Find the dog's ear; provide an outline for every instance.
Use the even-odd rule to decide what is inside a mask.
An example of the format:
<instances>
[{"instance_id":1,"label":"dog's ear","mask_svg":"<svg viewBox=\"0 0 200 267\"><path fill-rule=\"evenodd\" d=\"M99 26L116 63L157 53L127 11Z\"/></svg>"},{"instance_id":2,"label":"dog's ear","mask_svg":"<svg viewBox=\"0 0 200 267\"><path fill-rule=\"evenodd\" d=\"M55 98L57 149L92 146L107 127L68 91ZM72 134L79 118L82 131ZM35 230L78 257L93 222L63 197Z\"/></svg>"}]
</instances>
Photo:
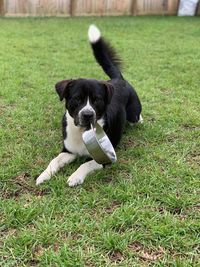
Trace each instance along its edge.
<instances>
[{"instance_id":1,"label":"dog's ear","mask_svg":"<svg viewBox=\"0 0 200 267\"><path fill-rule=\"evenodd\" d=\"M102 83L105 89L106 93L106 100L108 105L111 101L111 97L112 98L114 92L114 88L112 84L108 82L103 81Z\"/></svg>"},{"instance_id":2,"label":"dog's ear","mask_svg":"<svg viewBox=\"0 0 200 267\"><path fill-rule=\"evenodd\" d=\"M68 93L68 89L72 83L74 81L71 79L69 80L63 80L59 82L55 85L56 92L57 92L60 98L60 101L62 101L64 97L67 98Z\"/></svg>"}]
</instances>

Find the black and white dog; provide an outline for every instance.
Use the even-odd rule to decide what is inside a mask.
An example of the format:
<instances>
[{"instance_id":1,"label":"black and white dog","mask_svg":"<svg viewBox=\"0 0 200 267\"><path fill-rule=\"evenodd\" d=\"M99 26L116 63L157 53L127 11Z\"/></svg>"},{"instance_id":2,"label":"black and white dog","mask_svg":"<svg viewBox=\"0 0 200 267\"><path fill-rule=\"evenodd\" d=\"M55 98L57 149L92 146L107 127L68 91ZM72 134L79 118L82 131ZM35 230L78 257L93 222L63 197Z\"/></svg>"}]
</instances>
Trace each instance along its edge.
<instances>
[{"instance_id":1,"label":"black and white dog","mask_svg":"<svg viewBox=\"0 0 200 267\"><path fill-rule=\"evenodd\" d=\"M100 81L93 79L89 79L81 78L77 79L65 80L58 82L55 87L58 94L61 100L65 99L66 103L66 112L64 115L62 124L63 130L63 150L57 157L52 160L45 171L37 178L36 183L38 185L51 178L61 167L73 161L80 156L89 156L88 152L82 140L82 133L93 123L97 122L103 127L114 147L118 144L121 138L123 130L126 120L132 124L142 120L141 113L141 103L134 89L128 82L124 80L119 68L119 60L114 50L101 36L99 29L95 26L91 25L88 31L88 35L94 55L97 61L101 66L106 74L110 77L110 81ZM71 187L82 183L88 174L95 170L101 169L103 166L97 163L92 159L79 167L68 179L68 183Z\"/></svg>"}]
</instances>

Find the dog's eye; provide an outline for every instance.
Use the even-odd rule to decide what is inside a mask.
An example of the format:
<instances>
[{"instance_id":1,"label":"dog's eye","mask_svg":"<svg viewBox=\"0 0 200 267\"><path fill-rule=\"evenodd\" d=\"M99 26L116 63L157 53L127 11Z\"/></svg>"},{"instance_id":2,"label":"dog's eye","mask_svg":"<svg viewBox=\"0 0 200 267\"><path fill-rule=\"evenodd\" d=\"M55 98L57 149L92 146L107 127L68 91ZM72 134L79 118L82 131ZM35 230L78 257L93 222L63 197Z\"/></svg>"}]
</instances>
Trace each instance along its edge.
<instances>
[{"instance_id":1,"label":"dog's eye","mask_svg":"<svg viewBox=\"0 0 200 267\"><path fill-rule=\"evenodd\" d=\"M102 103L102 99L100 98L96 98L94 101L94 105L98 105L98 104Z\"/></svg>"},{"instance_id":2,"label":"dog's eye","mask_svg":"<svg viewBox=\"0 0 200 267\"><path fill-rule=\"evenodd\" d=\"M78 97L74 97L73 100L76 105L82 104L81 103L81 99Z\"/></svg>"}]
</instances>

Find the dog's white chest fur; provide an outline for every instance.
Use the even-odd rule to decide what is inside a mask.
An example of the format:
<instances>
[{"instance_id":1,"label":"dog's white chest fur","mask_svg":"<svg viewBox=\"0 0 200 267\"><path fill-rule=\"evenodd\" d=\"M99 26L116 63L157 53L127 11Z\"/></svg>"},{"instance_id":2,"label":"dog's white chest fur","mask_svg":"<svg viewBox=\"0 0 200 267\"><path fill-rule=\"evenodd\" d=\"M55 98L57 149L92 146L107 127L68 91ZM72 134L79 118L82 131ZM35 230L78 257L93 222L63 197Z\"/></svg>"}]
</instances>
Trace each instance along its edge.
<instances>
[{"instance_id":1,"label":"dog's white chest fur","mask_svg":"<svg viewBox=\"0 0 200 267\"><path fill-rule=\"evenodd\" d=\"M75 126L74 121L74 120L69 114L67 110L66 115L67 122L66 131L67 135L65 140L64 141L65 148L75 155L84 156L89 156L89 154L82 139L82 135L85 129ZM100 126L103 127L104 125L104 119L102 118L97 121Z\"/></svg>"},{"instance_id":2,"label":"dog's white chest fur","mask_svg":"<svg viewBox=\"0 0 200 267\"><path fill-rule=\"evenodd\" d=\"M71 152L71 153L76 154L80 156L88 156L89 154L84 144L82 139L82 135L84 131L82 128L75 126L73 118L70 116L68 112L66 113L67 123L66 131L67 135L66 138L64 141L65 148Z\"/></svg>"}]
</instances>

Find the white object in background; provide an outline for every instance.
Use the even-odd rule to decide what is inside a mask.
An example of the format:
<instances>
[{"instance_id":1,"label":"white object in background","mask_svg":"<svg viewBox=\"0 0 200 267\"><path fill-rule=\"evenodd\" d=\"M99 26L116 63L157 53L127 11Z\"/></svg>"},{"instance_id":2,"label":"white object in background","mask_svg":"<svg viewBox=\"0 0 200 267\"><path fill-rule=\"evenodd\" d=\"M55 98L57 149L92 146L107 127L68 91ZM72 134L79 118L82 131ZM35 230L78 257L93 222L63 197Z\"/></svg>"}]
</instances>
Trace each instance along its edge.
<instances>
[{"instance_id":1,"label":"white object in background","mask_svg":"<svg viewBox=\"0 0 200 267\"><path fill-rule=\"evenodd\" d=\"M180 0L178 12L178 16L194 16L195 14L195 13L197 6L199 0Z\"/></svg>"}]
</instances>

